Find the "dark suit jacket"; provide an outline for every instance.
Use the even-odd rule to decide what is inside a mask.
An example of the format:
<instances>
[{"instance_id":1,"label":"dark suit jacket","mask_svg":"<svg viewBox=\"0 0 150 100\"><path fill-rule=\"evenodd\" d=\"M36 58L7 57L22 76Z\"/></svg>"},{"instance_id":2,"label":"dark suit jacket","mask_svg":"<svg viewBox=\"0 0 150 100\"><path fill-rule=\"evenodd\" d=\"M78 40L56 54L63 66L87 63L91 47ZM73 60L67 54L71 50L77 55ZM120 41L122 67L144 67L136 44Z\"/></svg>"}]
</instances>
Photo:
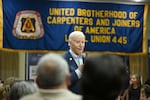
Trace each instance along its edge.
<instances>
[{"instance_id":1,"label":"dark suit jacket","mask_svg":"<svg viewBox=\"0 0 150 100\"><path fill-rule=\"evenodd\" d=\"M78 66L72 56L69 51L67 52L64 54L63 53L63 58L67 61L69 66L69 70L71 74L71 84L69 88L72 92L79 94L80 94L80 90L79 79L75 71L78 67Z\"/></svg>"}]
</instances>

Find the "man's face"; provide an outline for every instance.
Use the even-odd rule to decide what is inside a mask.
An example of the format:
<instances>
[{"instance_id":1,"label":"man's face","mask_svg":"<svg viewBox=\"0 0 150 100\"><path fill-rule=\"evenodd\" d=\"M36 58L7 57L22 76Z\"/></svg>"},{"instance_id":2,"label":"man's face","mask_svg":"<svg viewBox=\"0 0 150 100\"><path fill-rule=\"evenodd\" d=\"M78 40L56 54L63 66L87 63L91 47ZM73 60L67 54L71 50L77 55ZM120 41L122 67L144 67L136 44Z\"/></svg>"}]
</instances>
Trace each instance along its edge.
<instances>
[{"instance_id":1,"label":"man's face","mask_svg":"<svg viewBox=\"0 0 150 100\"><path fill-rule=\"evenodd\" d=\"M77 34L76 36L75 34L69 42L71 50L77 55L81 55L84 50L85 44L85 36L81 34Z\"/></svg>"}]
</instances>

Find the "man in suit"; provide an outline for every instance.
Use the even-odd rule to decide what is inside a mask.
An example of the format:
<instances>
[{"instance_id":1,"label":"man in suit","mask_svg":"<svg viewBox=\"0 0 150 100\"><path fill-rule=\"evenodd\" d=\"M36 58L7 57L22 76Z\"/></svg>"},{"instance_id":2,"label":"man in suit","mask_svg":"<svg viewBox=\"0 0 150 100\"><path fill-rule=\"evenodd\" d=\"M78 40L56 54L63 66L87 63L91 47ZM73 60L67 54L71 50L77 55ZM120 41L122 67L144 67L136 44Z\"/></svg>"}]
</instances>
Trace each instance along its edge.
<instances>
[{"instance_id":1,"label":"man in suit","mask_svg":"<svg viewBox=\"0 0 150 100\"><path fill-rule=\"evenodd\" d=\"M84 59L85 55L83 55L83 53L85 45L85 36L83 32L77 31L75 31L71 33L70 32L68 44L70 48L63 56L68 63L70 72L71 74L71 84L69 88L72 92L79 94L80 94L80 90L78 82L81 76L82 72Z\"/></svg>"},{"instance_id":2,"label":"man in suit","mask_svg":"<svg viewBox=\"0 0 150 100\"><path fill-rule=\"evenodd\" d=\"M43 56L38 63L37 75L36 82L39 88L39 92L36 93L32 95L29 95L21 99L22 100L81 100L81 96L76 94L75 94L68 90L68 86L70 83L70 75L67 62L61 56L57 54L46 54L48 55Z\"/></svg>"}]
</instances>

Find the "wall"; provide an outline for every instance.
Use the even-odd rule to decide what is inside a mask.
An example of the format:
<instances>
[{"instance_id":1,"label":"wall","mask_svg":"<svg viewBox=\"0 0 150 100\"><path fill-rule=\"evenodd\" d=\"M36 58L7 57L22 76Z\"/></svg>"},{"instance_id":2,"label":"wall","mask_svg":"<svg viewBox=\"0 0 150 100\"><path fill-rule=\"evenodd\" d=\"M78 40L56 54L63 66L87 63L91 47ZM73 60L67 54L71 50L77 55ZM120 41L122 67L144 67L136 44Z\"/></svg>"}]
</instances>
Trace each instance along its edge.
<instances>
[{"instance_id":1,"label":"wall","mask_svg":"<svg viewBox=\"0 0 150 100\"><path fill-rule=\"evenodd\" d=\"M26 74L26 66L27 68L26 64L27 66L26 61L26 53L22 52L22 54L20 51L19 56L19 76L18 74L19 79L25 80Z\"/></svg>"}]
</instances>

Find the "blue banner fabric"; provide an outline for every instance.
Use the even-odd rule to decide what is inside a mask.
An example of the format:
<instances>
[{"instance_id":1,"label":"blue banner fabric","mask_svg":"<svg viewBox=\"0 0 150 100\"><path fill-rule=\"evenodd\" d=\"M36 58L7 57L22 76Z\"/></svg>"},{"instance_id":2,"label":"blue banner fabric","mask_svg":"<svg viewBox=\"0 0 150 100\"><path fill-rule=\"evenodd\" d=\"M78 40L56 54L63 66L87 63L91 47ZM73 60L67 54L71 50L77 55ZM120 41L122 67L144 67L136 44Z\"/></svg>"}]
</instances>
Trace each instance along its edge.
<instances>
[{"instance_id":1,"label":"blue banner fabric","mask_svg":"<svg viewBox=\"0 0 150 100\"><path fill-rule=\"evenodd\" d=\"M88 2L66 1L62 1L40 0L2 0L3 16L3 39L2 47L3 49L20 50L25 50L30 51L34 50L41 51L47 50L58 51L63 51L68 50L68 36L70 32L78 30L83 32L86 36L86 44L85 51L94 52L107 52L128 54L139 53L144 53L144 40L145 36L144 27L146 18L144 14L147 14L147 9L146 5L124 4L107 3L93 2Z\"/></svg>"}]
</instances>

